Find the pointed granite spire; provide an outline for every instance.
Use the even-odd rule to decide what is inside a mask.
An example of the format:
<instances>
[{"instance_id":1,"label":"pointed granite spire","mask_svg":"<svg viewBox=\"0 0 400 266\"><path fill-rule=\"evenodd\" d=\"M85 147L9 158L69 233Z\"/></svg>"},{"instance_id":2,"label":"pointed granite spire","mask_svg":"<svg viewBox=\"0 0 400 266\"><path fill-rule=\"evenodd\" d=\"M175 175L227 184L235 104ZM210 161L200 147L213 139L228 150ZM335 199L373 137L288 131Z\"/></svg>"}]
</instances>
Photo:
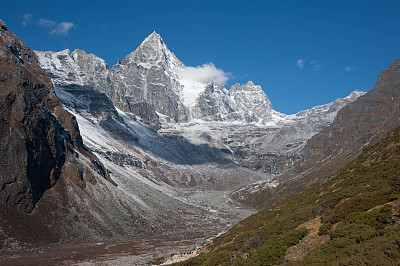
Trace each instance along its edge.
<instances>
[{"instance_id":1,"label":"pointed granite spire","mask_svg":"<svg viewBox=\"0 0 400 266\"><path fill-rule=\"evenodd\" d=\"M128 55L122 60L122 64L126 64L133 63L140 65L146 68L150 68L156 66L170 69L183 66L183 63L179 61L176 57L168 48L163 41L160 35L155 31L146 38L136 50Z\"/></svg>"},{"instance_id":2,"label":"pointed granite spire","mask_svg":"<svg viewBox=\"0 0 400 266\"><path fill-rule=\"evenodd\" d=\"M140 46L146 45L150 45L149 44L154 46L155 45L165 45L160 35L155 31L153 31L149 36L145 38L145 39L141 44Z\"/></svg>"}]
</instances>

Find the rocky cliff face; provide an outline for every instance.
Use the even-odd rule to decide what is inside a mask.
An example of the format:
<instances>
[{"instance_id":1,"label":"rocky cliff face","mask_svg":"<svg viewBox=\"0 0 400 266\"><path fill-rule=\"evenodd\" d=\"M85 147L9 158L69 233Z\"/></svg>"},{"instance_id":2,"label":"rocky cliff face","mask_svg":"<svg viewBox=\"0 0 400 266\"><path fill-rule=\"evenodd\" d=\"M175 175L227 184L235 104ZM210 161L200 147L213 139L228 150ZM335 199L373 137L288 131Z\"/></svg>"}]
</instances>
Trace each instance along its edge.
<instances>
[{"instance_id":1,"label":"rocky cliff face","mask_svg":"<svg viewBox=\"0 0 400 266\"><path fill-rule=\"evenodd\" d=\"M246 115L245 120L249 123L256 123L263 124L264 121L267 122L271 120L272 116L272 106L270 101L267 96L259 85L255 85L251 80L245 84L241 85L237 83L231 87L229 93L235 102L240 113Z\"/></svg>"},{"instance_id":2,"label":"rocky cliff face","mask_svg":"<svg viewBox=\"0 0 400 266\"><path fill-rule=\"evenodd\" d=\"M50 79L44 73L39 66L35 53L28 48L23 42L8 30L4 23L0 21L0 94L1 98L0 111L1 116L0 131L1 170L0 175L0 200L2 204L21 212L30 212L45 190L53 186L59 178L63 167L69 156L74 155L74 150L83 146L77 123L74 117L63 109L54 93Z\"/></svg>"},{"instance_id":3,"label":"rocky cliff face","mask_svg":"<svg viewBox=\"0 0 400 266\"><path fill-rule=\"evenodd\" d=\"M194 117L210 121L226 121L231 114L235 111L234 103L229 97L229 93L224 86L216 83L212 83L207 85L204 91L200 93L197 102Z\"/></svg>"},{"instance_id":4,"label":"rocky cliff face","mask_svg":"<svg viewBox=\"0 0 400 266\"><path fill-rule=\"evenodd\" d=\"M131 110L136 110L136 114L141 117L140 111L145 104L150 106L146 109L154 108L154 111L161 113L168 116L174 121L185 121L188 114L179 97L181 89L176 72L177 69L184 66L167 47L161 38L157 33L153 32L150 36L148 36L136 50L124 58L121 63L113 67L114 76L116 84L123 84L127 89L124 94L126 101L127 108L121 109L127 111L130 105ZM116 87L112 93L118 93L122 88Z\"/></svg>"}]
</instances>

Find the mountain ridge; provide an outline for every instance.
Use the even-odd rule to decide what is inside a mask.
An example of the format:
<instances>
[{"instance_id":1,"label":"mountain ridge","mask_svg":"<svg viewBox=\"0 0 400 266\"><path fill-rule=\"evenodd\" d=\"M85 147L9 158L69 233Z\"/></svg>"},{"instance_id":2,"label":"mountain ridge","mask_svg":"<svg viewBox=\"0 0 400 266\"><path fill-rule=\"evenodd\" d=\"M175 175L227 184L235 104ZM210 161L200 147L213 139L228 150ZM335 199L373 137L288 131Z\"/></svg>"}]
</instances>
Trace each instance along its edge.
<instances>
[{"instance_id":1,"label":"mountain ridge","mask_svg":"<svg viewBox=\"0 0 400 266\"><path fill-rule=\"evenodd\" d=\"M337 111L348 103L357 99L364 92L354 92L345 98L341 98L331 103L305 110L293 115L285 115L274 110L271 103L262 88L251 81L242 85L236 84L229 90L219 83L192 79L194 75L202 75L202 68L187 68L169 51L159 35L153 33L135 50L127 56L126 60L109 68L103 59L78 49L71 53L67 50L59 52L37 52L42 67L52 78L56 88L72 84L83 86L89 86L98 91L105 93L115 106L133 118L141 121L163 134L174 137L179 130L192 143L205 143L201 136L205 133L209 135L216 134L213 138L220 148L229 150L235 155L238 163L271 174L279 174L301 159L296 152L309 138L331 123ZM241 139L243 134L256 136L255 139L249 138ZM195 127L203 127L207 132L199 132ZM255 152L249 150L250 146L258 147ZM142 61L147 63L146 67L140 66ZM154 59L151 63L146 61L150 57ZM181 74L188 69L188 74ZM172 66L168 62L175 62ZM254 130L255 134L248 134ZM205 68L214 66L202 66Z\"/></svg>"},{"instance_id":2,"label":"mountain ridge","mask_svg":"<svg viewBox=\"0 0 400 266\"><path fill-rule=\"evenodd\" d=\"M208 90L213 81L204 83L190 79L183 78L181 73L187 68L168 48L157 33L153 32L143 41L139 47L125 57L120 64L114 65L111 69L106 67L105 61L95 55L87 54L81 50L75 50L71 54L78 66L84 70L93 69L91 61L101 61L104 66L89 72L90 78L99 80L99 84L90 83L92 87L106 93L117 107L124 111L130 112L145 120L142 120L157 129L161 126L157 113L169 116L174 122L187 122L193 119L205 119L230 122L241 121L245 123L252 123L267 124L272 120L271 112L279 113L273 110L267 95L261 88L249 83L241 85L241 90L236 83L231 89L224 92L221 84L217 85L217 90ZM221 99L221 109L210 113L207 109L207 101L212 99ZM250 89L253 85L258 91L252 90L256 94L251 98L244 98L250 93L243 93L246 86ZM49 72L56 72L49 63L42 60L41 66ZM211 116L215 112L225 113L225 117ZM259 97L264 99L264 108L260 108ZM127 66L132 64L141 67L134 69ZM109 87L113 89L106 90L101 87ZM218 92L219 96L213 96L214 92ZM147 109L144 114L140 109ZM133 108L138 104L141 108ZM114 84L124 84L122 87ZM284 117L282 114L274 117ZM47 55L53 53L48 50ZM156 100L159 96L162 101ZM39 55L45 52L38 52ZM196 71L195 68L189 71ZM38 56L42 58L46 56Z\"/></svg>"},{"instance_id":3,"label":"mountain ridge","mask_svg":"<svg viewBox=\"0 0 400 266\"><path fill-rule=\"evenodd\" d=\"M268 207L279 202L284 198L297 193L317 183L324 183L328 177L349 162L357 157L367 145L372 144L391 133L396 127L400 126L400 100L399 96L400 90L400 60L398 58L379 74L377 82L372 90L361 96L355 101L347 105L340 110L332 123L310 138L299 153L303 155L304 160L300 162L296 168L290 169L277 178L280 185L272 189L268 187L268 183L248 187L234 193L233 197L243 203L264 208ZM267 202L264 198L268 198Z\"/></svg>"}]
</instances>

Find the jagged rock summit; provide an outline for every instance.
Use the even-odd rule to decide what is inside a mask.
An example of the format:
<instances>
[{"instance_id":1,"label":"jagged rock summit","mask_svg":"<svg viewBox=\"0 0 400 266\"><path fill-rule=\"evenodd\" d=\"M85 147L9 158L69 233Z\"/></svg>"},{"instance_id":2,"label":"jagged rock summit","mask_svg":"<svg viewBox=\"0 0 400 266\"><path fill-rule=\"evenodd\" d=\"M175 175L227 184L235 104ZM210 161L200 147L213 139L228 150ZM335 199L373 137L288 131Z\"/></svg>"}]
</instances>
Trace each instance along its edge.
<instances>
[{"instance_id":1,"label":"jagged rock summit","mask_svg":"<svg viewBox=\"0 0 400 266\"><path fill-rule=\"evenodd\" d=\"M250 81L244 85L236 84L228 91L225 87L214 80L212 76L208 78L196 79L198 69L191 67L186 67L168 48L159 34L153 31L141 44L138 48L123 59L120 64L115 65L110 69L103 59L80 50L76 50L71 53L67 50L59 52L37 52L43 69L60 85L74 82L81 85L88 85L99 91L106 93L116 107L140 119L152 127L157 129L169 123L185 123L195 119L201 119L207 121L232 122L236 123L266 125L286 123L291 118L273 110L271 103L261 87Z\"/></svg>"},{"instance_id":2,"label":"jagged rock summit","mask_svg":"<svg viewBox=\"0 0 400 266\"><path fill-rule=\"evenodd\" d=\"M265 93L259 85L255 85L252 81L248 81L245 85L241 85L238 83L234 84L231 88L229 92L231 96L234 100L239 110L243 113L247 113L253 116L248 122L255 122L270 121L273 109L270 101Z\"/></svg>"},{"instance_id":3,"label":"jagged rock summit","mask_svg":"<svg viewBox=\"0 0 400 266\"><path fill-rule=\"evenodd\" d=\"M146 68L159 67L165 70L170 70L182 67L184 66L182 62L179 61L173 53L169 50L159 34L158 35L155 31L147 37L136 50L131 53L124 58L121 63L125 65L131 63L142 66Z\"/></svg>"}]
</instances>

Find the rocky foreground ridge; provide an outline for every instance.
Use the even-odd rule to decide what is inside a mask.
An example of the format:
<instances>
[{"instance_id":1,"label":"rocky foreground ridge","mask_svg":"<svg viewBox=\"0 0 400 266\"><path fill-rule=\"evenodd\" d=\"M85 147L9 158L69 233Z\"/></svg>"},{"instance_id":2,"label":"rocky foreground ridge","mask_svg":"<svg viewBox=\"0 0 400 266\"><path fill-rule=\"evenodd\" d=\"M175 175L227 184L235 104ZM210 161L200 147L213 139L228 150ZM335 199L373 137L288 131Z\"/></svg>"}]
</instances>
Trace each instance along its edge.
<instances>
[{"instance_id":1,"label":"rocky foreground ridge","mask_svg":"<svg viewBox=\"0 0 400 266\"><path fill-rule=\"evenodd\" d=\"M94 155L84 148L81 135L75 117L63 109L54 92L51 81L39 66L35 53L28 48L21 40L9 31L4 23L0 21L0 56L1 63L0 82L1 104L0 108L1 120L0 131L1 169L0 173L1 203L12 209L26 213L31 212L45 190L51 188L61 177L67 173L69 178L79 186L84 187L87 181L95 183L94 175L99 174L108 179L106 171ZM77 159L79 154L88 158L92 169L83 166Z\"/></svg>"}]
</instances>

